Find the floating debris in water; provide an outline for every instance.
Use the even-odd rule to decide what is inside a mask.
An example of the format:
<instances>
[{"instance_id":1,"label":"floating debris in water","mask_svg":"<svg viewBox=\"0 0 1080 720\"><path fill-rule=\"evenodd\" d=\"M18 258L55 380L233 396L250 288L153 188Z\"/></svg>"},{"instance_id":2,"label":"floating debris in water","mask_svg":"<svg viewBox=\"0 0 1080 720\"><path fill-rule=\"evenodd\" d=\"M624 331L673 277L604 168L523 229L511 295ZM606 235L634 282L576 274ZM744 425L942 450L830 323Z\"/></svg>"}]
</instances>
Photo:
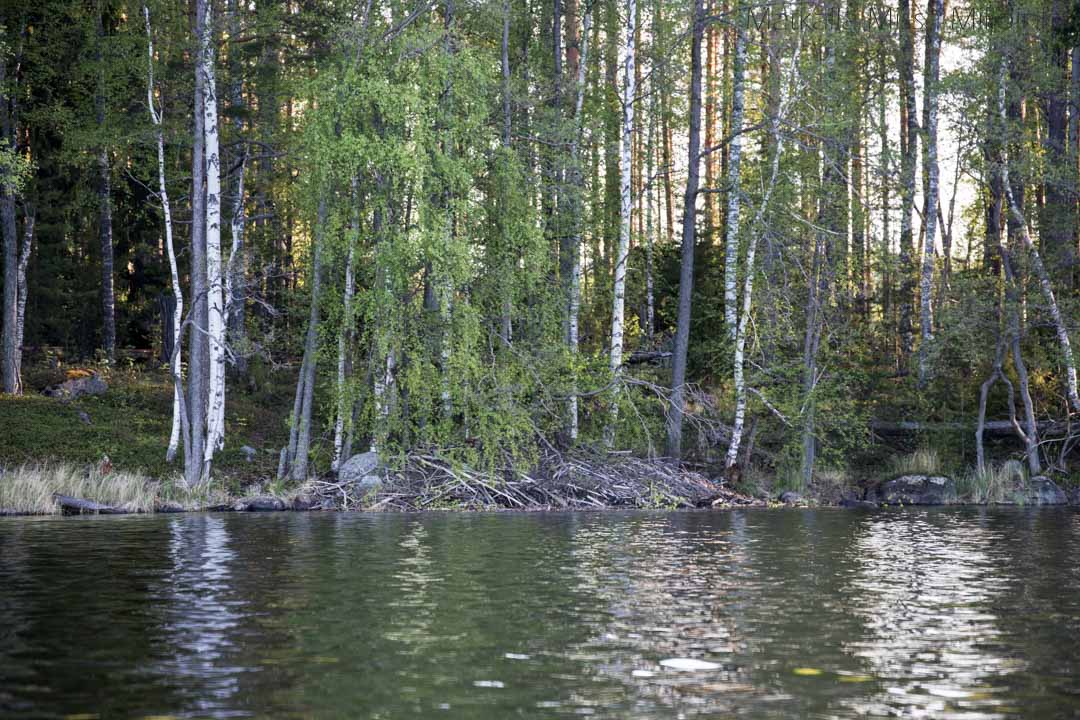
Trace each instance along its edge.
<instances>
[{"instance_id":1,"label":"floating debris in water","mask_svg":"<svg viewBox=\"0 0 1080 720\"><path fill-rule=\"evenodd\" d=\"M478 680L473 682L474 687L493 688L505 688L505 684L501 681L495 680Z\"/></svg>"},{"instance_id":2,"label":"floating debris in water","mask_svg":"<svg viewBox=\"0 0 1080 720\"><path fill-rule=\"evenodd\" d=\"M504 656L506 659L517 660L529 660L530 656L526 654L514 653L505 653Z\"/></svg>"},{"instance_id":3,"label":"floating debris in water","mask_svg":"<svg viewBox=\"0 0 1080 720\"><path fill-rule=\"evenodd\" d=\"M702 660L690 658L668 658L660 661L660 665L667 668L682 671L698 671L717 670L722 667L720 664Z\"/></svg>"}]
</instances>

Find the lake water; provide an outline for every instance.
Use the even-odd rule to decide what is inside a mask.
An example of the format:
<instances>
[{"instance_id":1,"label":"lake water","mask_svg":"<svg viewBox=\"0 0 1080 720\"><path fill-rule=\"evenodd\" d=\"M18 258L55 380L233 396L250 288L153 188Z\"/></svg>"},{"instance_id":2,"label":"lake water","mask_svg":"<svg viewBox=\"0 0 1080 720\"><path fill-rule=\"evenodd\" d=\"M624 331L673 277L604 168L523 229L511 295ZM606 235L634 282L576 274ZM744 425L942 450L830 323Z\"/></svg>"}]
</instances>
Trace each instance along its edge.
<instances>
[{"instance_id":1,"label":"lake water","mask_svg":"<svg viewBox=\"0 0 1080 720\"><path fill-rule=\"evenodd\" d=\"M865 512L824 509L670 513L510 514L488 515L238 514L0 520L0 716L14 718L267 717L272 718L854 718L1080 718L1080 514L1070 510L942 509Z\"/></svg>"}]
</instances>

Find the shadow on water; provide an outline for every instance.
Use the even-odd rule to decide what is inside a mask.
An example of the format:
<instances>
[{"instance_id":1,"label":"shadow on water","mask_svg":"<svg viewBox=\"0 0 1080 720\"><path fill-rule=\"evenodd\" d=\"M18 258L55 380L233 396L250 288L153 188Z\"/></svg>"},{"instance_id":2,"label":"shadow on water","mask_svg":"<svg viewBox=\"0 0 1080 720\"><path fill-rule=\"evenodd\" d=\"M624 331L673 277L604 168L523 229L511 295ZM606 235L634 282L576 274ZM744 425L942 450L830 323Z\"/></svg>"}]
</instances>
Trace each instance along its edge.
<instances>
[{"instance_id":1,"label":"shadow on water","mask_svg":"<svg viewBox=\"0 0 1080 720\"><path fill-rule=\"evenodd\" d=\"M572 514L426 515L273 514L0 520L0 717L60 717L88 713L106 717L451 717L760 718L802 717L1053 718L1080 715L1080 515L1066 510L942 509L862 513L828 510Z\"/></svg>"}]
</instances>

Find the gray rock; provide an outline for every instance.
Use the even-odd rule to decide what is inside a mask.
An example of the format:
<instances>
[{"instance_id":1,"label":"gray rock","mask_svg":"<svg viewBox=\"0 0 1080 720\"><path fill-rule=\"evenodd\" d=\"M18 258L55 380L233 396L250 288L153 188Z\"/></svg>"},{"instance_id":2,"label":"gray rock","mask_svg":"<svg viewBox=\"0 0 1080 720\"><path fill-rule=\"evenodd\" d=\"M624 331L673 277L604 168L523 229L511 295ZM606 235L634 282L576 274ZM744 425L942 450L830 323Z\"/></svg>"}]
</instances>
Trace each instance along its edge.
<instances>
[{"instance_id":1,"label":"gray rock","mask_svg":"<svg viewBox=\"0 0 1080 720\"><path fill-rule=\"evenodd\" d=\"M780 494L779 498L779 502L786 504L797 504L802 502L803 500L802 496L798 493L794 491L788 490Z\"/></svg>"},{"instance_id":2,"label":"gray rock","mask_svg":"<svg viewBox=\"0 0 1080 720\"><path fill-rule=\"evenodd\" d=\"M292 500L290 509L296 511L309 511L315 509L319 506L319 500L312 496L304 494L300 494L295 496Z\"/></svg>"},{"instance_id":3,"label":"gray rock","mask_svg":"<svg viewBox=\"0 0 1080 720\"><path fill-rule=\"evenodd\" d=\"M1071 505L1080 506L1080 487L1075 487L1065 492L1070 504Z\"/></svg>"},{"instance_id":4,"label":"gray rock","mask_svg":"<svg viewBox=\"0 0 1080 720\"><path fill-rule=\"evenodd\" d=\"M1059 486L1046 476L1035 476L1030 479L1024 491L1024 502L1029 504L1044 505L1061 505L1069 503L1069 498Z\"/></svg>"},{"instance_id":5,"label":"gray rock","mask_svg":"<svg viewBox=\"0 0 1080 720\"><path fill-rule=\"evenodd\" d=\"M77 414L78 419L83 423L87 425L91 425L91 419L89 415L84 411L79 410Z\"/></svg>"},{"instance_id":6,"label":"gray rock","mask_svg":"<svg viewBox=\"0 0 1080 720\"><path fill-rule=\"evenodd\" d=\"M881 482L867 490L865 500L872 503L892 505L940 505L953 502L956 498L956 488L953 480L943 476L907 475Z\"/></svg>"},{"instance_id":7,"label":"gray rock","mask_svg":"<svg viewBox=\"0 0 1080 720\"><path fill-rule=\"evenodd\" d=\"M234 507L236 511L259 512L267 512L282 511L286 509L285 502L279 498L271 496L253 496L255 497L245 498L237 502Z\"/></svg>"},{"instance_id":8,"label":"gray rock","mask_svg":"<svg viewBox=\"0 0 1080 720\"><path fill-rule=\"evenodd\" d=\"M158 513L181 513L185 512L185 508L177 502L167 501L161 501L156 504L154 511Z\"/></svg>"},{"instance_id":9,"label":"gray rock","mask_svg":"<svg viewBox=\"0 0 1080 720\"><path fill-rule=\"evenodd\" d=\"M242 445L240 449L245 456L246 461L249 463L253 461L258 451L254 448L246 445Z\"/></svg>"},{"instance_id":10,"label":"gray rock","mask_svg":"<svg viewBox=\"0 0 1080 720\"><path fill-rule=\"evenodd\" d=\"M105 393L108 389L107 383L97 374L95 373L87 377L73 378L57 385L45 389L44 394L50 397L66 400L72 400L83 396L100 395Z\"/></svg>"},{"instance_id":11,"label":"gray rock","mask_svg":"<svg viewBox=\"0 0 1080 720\"><path fill-rule=\"evenodd\" d=\"M382 464L377 453L373 452L366 452L354 455L341 465L338 471L338 479L343 482L360 484L366 482L370 484L376 480L381 484Z\"/></svg>"}]
</instances>

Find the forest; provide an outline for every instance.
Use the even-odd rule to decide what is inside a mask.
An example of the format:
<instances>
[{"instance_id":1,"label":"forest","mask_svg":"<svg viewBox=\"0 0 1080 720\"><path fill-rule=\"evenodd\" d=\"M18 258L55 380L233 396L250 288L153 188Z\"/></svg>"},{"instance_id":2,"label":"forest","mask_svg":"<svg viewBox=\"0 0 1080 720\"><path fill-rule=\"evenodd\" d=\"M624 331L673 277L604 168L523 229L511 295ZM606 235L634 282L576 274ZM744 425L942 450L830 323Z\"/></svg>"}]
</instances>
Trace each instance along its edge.
<instances>
[{"instance_id":1,"label":"forest","mask_svg":"<svg viewBox=\"0 0 1080 720\"><path fill-rule=\"evenodd\" d=\"M352 457L370 452L424 493L451 476L494 504L519 506L532 479L578 473L596 478L590 498L610 498L622 476L642 478L638 504L671 502L677 485L701 476L751 497L791 490L834 502L892 469L953 475L971 498L991 499L1013 473L1080 485L1080 397L1076 370L1080 323L1080 7L1069 0L175 0L3 0L0 12L0 229L4 243L0 463L10 469L83 462L193 488L242 484L276 491L319 478L325 488ZM97 381L109 390L57 400L48 393Z\"/></svg>"}]
</instances>

